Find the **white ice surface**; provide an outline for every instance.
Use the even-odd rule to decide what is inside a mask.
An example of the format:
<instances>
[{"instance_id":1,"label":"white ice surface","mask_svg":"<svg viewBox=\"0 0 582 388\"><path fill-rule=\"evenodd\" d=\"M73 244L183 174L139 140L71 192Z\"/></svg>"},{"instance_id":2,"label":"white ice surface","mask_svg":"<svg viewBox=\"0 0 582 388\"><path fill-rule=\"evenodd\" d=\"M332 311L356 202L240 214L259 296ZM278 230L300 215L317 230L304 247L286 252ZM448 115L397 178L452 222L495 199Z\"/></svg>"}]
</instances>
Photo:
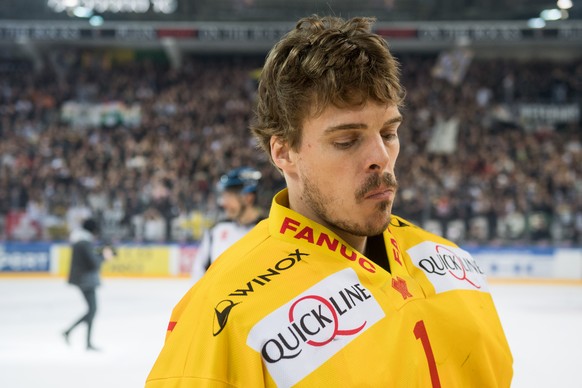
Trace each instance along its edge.
<instances>
[{"instance_id":1,"label":"white ice surface","mask_svg":"<svg viewBox=\"0 0 582 388\"><path fill-rule=\"evenodd\" d=\"M86 309L81 295L76 288L69 286L61 278L0 278L0 388L86 388L117 387L124 388L143 387L145 379L162 345L171 309L189 287L190 281L186 279L132 279L106 278L98 291L98 311L94 324L94 343L103 351L87 352L84 348L85 326L81 325L71 337L71 347L65 344L60 333ZM514 356L514 375L513 388L578 388L582 387L582 285L536 285L500 284L493 282L491 289Z\"/></svg>"}]
</instances>

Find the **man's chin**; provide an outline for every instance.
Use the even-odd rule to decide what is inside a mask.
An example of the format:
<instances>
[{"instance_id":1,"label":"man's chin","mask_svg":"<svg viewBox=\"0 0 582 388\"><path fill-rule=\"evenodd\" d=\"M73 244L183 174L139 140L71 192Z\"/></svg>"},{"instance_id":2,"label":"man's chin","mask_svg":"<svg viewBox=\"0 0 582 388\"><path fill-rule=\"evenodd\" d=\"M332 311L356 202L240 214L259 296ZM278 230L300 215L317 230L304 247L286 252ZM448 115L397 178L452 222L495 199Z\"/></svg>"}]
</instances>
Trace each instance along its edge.
<instances>
[{"instance_id":1,"label":"man's chin","mask_svg":"<svg viewBox=\"0 0 582 388\"><path fill-rule=\"evenodd\" d=\"M369 225L367 229L368 229L367 237L368 236L374 236L382 234L388 227L390 223L391 215L392 214L388 213L385 218L380 221L375 225Z\"/></svg>"},{"instance_id":2,"label":"man's chin","mask_svg":"<svg viewBox=\"0 0 582 388\"><path fill-rule=\"evenodd\" d=\"M361 227L352 229L351 233L363 237L369 237L379 235L383 233L388 227L390 220L388 217L385 221L379 222L375 224L366 223Z\"/></svg>"}]
</instances>

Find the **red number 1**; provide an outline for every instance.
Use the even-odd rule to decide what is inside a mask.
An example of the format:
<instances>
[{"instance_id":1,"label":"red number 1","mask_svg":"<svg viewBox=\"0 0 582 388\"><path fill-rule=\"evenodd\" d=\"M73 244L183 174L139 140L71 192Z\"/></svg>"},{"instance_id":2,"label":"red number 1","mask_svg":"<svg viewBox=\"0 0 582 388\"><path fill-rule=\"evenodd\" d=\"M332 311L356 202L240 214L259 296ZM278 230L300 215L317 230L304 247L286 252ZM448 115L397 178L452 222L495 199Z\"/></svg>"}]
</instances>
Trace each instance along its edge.
<instances>
[{"instance_id":1,"label":"red number 1","mask_svg":"<svg viewBox=\"0 0 582 388\"><path fill-rule=\"evenodd\" d=\"M434 356L428 336L423 320L419 320L416 324L414 328L414 332L416 339L420 339L422 343L428 363L431 380L433 388L441 388L441 385L435 360Z\"/></svg>"}]
</instances>

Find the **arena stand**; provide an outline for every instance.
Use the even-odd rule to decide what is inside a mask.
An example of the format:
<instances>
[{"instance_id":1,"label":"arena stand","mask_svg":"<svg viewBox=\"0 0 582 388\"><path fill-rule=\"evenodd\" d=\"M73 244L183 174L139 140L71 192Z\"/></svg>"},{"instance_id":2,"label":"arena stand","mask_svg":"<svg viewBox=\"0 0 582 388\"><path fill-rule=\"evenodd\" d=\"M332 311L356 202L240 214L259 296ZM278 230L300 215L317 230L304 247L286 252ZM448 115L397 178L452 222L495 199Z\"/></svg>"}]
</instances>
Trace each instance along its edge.
<instances>
[{"instance_id":1,"label":"arena stand","mask_svg":"<svg viewBox=\"0 0 582 388\"><path fill-rule=\"evenodd\" d=\"M264 176L259 196L261 205L267 209L273 194L284 186L282 178L258 150L247 128L251 115L257 75L265 52L182 52L177 60L161 48L56 45L39 58L19 55L17 51L4 53L0 61L0 240L7 242L66 242L68 234L86 214L95 214L104 224L105 238L116 243L195 244L204 229L219 216L215 187L221 172L242 165L256 165ZM483 54L473 47L458 45L433 51L394 48L400 62L407 95L400 135L402 148L397 170L401 188L393 212L468 247L491 247L578 248L581 244L582 220L582 151L580 107L582 100L582 62L565 54L544 60L532 55Z\"/></svg>"}]
</instances>

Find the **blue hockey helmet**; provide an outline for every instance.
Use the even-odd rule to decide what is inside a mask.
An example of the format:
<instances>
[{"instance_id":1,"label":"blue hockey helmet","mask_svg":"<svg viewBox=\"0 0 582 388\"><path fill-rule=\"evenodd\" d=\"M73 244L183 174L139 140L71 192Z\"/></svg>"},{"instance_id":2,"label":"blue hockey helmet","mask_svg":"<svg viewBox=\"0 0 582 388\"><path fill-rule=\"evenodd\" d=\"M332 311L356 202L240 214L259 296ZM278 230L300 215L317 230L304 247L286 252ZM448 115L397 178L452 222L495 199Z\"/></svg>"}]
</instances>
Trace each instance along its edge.
<instances>
[{"instance_id":1,"label":"blue hockey helmet","mask_svg":"<svg viewBox=\"0 0 582 388\"><path fill-rule=\"evenodd\" d=\"M251 167L240 167L230 171L221 177L218 183L219 191L230 190L236 190L242 193L256 193L258 186L258 184L262 176L261 172Z\"/></svg>"}]
</instances>

